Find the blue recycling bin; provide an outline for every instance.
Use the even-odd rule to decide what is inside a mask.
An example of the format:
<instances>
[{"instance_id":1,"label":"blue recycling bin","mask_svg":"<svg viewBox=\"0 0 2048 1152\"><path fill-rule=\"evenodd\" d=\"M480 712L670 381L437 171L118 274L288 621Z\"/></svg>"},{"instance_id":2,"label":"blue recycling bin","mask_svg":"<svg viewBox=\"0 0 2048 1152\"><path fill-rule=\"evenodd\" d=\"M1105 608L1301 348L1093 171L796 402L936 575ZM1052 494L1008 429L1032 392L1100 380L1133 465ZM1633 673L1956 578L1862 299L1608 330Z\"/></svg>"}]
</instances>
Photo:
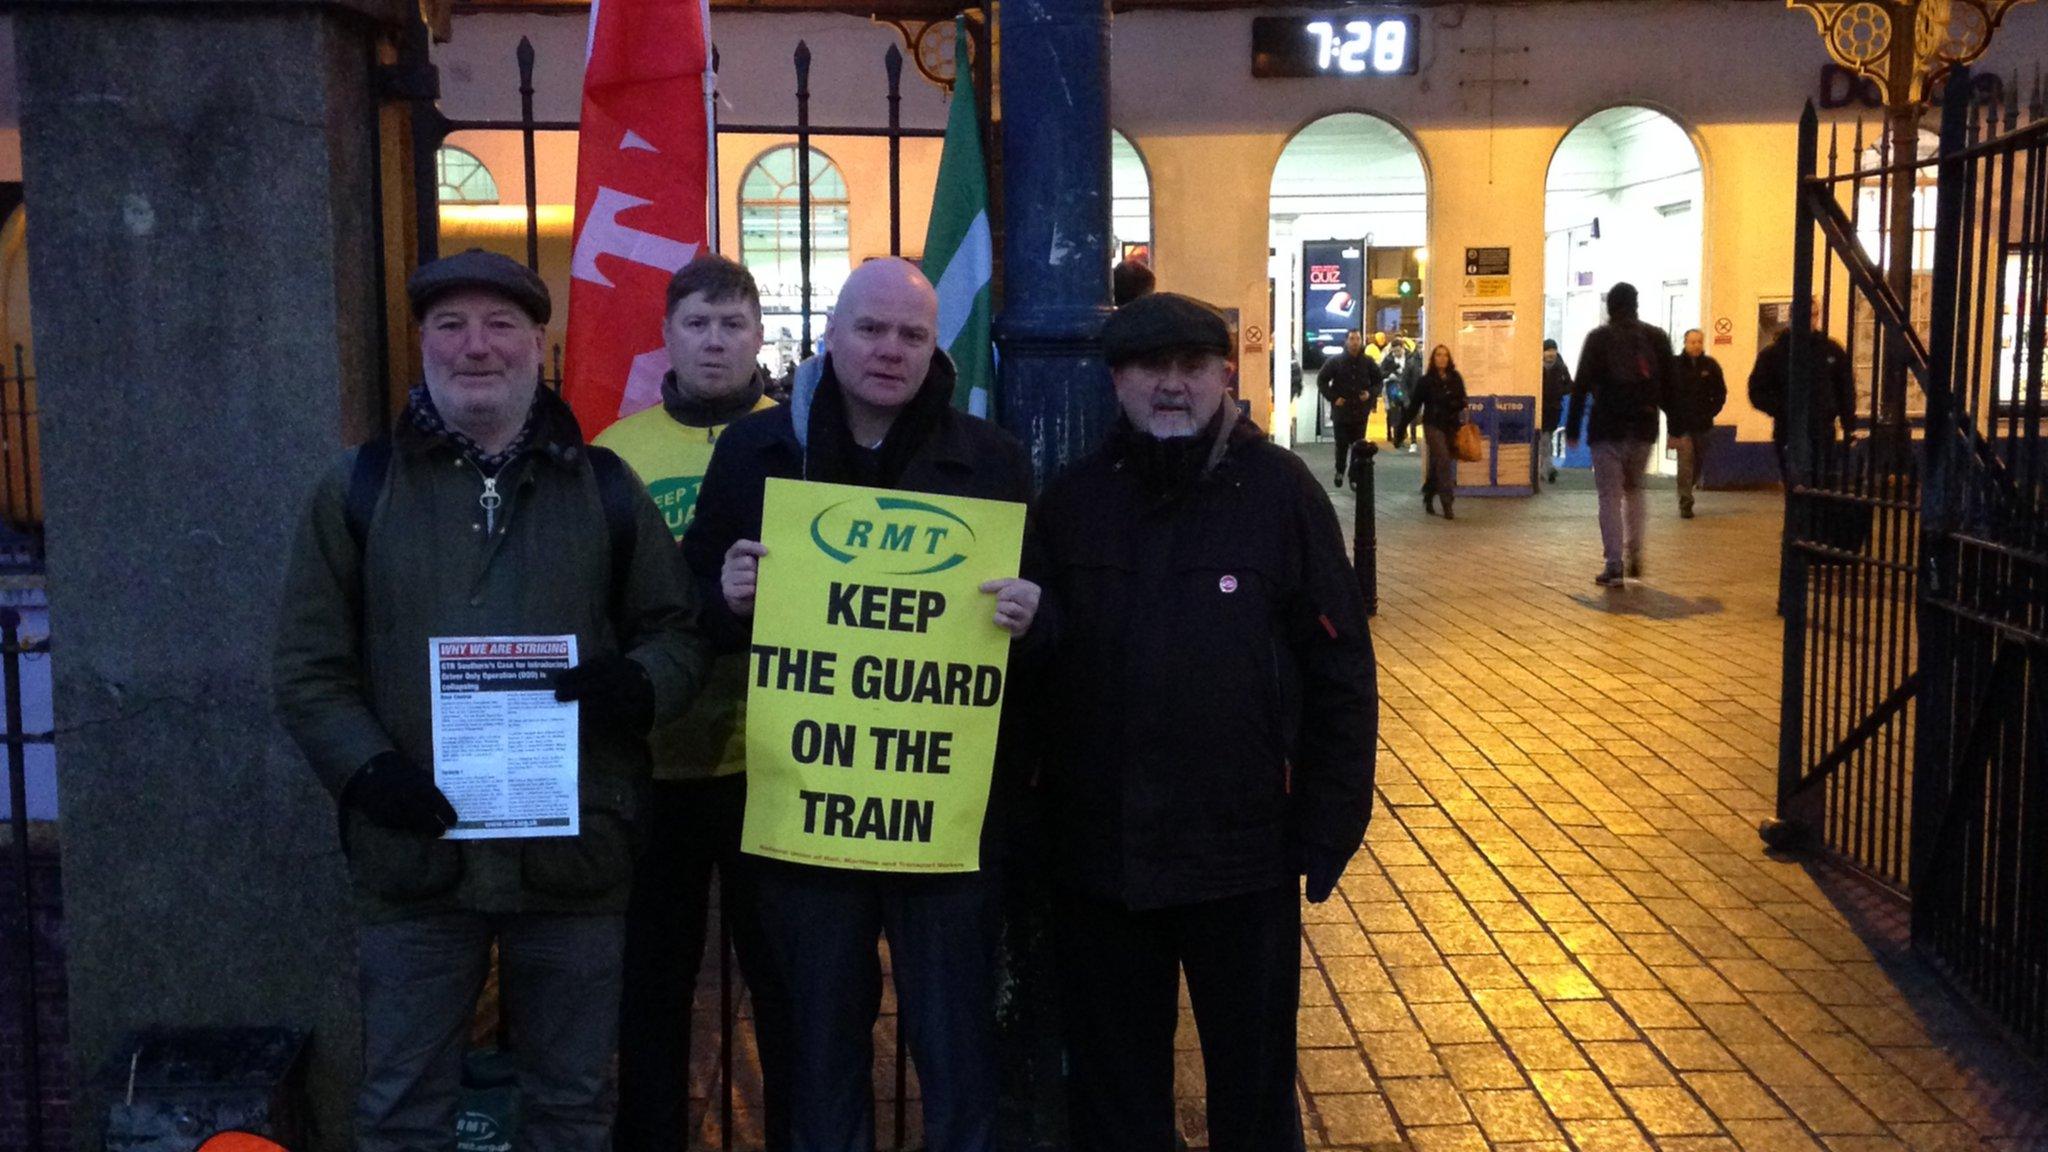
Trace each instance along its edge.
<instances>
[{"instance_id":1,"label":"blue recycling bin","mask_svg":"<svg viewBox=\"0 0 2048 1152\"><path fill-rule=\"evenodd\" d=\"M1536 482L1536 439L1539 410L1536 398L1528 396L1477 396L1468 398L1467 419L1480 430L1484 450L1480 461L1458 461L1456 469L1458 495L1480 496L1533 496Z\"/></svg>"},{"instance_id":2,"label":"blue recycling bin","mask_svg":"<svg viewBox=\"0 0 2048 1152\"><path fill-rule=\"evenodd\" d=\"M1576 448L1565 448L1560 437L1560 451L1555 459L1555 466L1562 470L1590 470L1592 466L1591 445L1583 440ZM1563 401L1560 409L1559 430L1572 428L1574 396L1568 394ZM1589 417L1592 403L1589 396L1587 401Z\"/></svg>"}]
</instances>

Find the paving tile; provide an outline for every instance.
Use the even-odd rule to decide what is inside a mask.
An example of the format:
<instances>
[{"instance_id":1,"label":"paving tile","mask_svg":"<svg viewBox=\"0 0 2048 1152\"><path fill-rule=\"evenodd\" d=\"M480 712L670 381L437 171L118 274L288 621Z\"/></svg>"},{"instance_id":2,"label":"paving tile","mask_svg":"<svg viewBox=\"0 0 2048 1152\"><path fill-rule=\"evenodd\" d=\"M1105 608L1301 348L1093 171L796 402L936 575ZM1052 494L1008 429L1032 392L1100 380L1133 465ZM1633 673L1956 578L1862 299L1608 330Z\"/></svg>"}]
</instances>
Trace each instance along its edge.
<instances>
[{"instance_id":1,"label":"paving tile","mask_svg":"<svg viewBox=\"0 0 2048 1152\"><path fill-rule=\"evenodd\" d=\"M1637 1122L1655 1136L1713 1135L1722 1132L1722 1127L1685 1088L1677 1086L1660 1087L1624 1087L1616 1090Z\"/></svg>"},{"instance_id":2,"label":"paving tile","mask_svg":"<svg viewBox=\"0 0 2048 1152\"><path fill-rule=\"evenodd\" d=\"M1532 1070L1565 1070L1586 1068L1588 1062L1581 1049L1560 1027L1544 1028L1503 1028L1498 1031L1522 1067Z\"/></svg>"},{"instance_id":3,"label":"paving tile","mask_svg":"<svg viewBox=\"0 0 2048 1152\"><path fill-rule=\"evenodd\" d=\"M1745 1072L1733 1071L1700 1071L1681 1074L1685 1083L1711 1112L1722 1121L1777 1119L1786 1116L1786 1111L1756 1079Z\"/></svg>"},{"instance_id":4,"label":"paving tile","mask_svg":"<svg viewBox=\"0 0 2048 1152\"><path fill-rule=\"evenodd\" d=\"M1456 1125L1410 1129L1407 1134L1412 1148L1417 1152L1493 1152L1480 1129L1472 1125Z\"/></svg>"},{"instance_id":5,"label":"paving tile","mask_svg":"<svg viewBox=\"0 0 2048 1152\"><path fill-rule=\"evenodd\" d=\"M1400 1133L1383 1097L1376 1094L1358 1094L1316 1093L1313 1097L1311 1121L1319 1122L1332 1145L1357 1146L1377 1144L1400 1144Z\"/></svg>"},{"instance_id":6,"label":"paving tile","mask_svg":"<svg viewBox=\"0 0 2048 1152\"><path fill-rule=\"evenodd\" d=\"M1650 1044L1638 1041L1622 1042L1594 1042L1583 1045L1583 1049L1610 1085L1619 1087L1672 1085L1677 1083L1676 1076Z\"/></svg>"},{"instance_id":7,"label":"paving tile","mask_svg":"<svg viewBox=\"0 0 2048 1152\"><path fill-rule=\"evenodd\" d=\"M1486 1137L1497 1144L1562 1138L1562 1133L1546 1108L1543 1100L1534 1090L1480 1091L1465 1093L1465 1101Z\"/></svg>"},{"instance_id":8,"label":"paving tile","mask_svg":"<svg viewBox=\"0 0 2048 1152\"><path fill-rule=\"evenodd\" d=\"M1731 1120L1726 1125L1742 1152L1827 1152L1797 1121L1786 1120Z\"/></svg>"},{"instance_id":9,"label":"paving tile","mask_svg":"<svg viewBox=\"0 0 2048 1152\"><path fill-rule=\"evenodd\" d=\"M1611 1119L1626 1116L1622 1106L1598 1073L1586 1070L1543 1070L1530 1072L1530 1079L1554 1115L1562 1119Z\"/></svg>"},{"instance_id":10,"label":"paving tile","mask_svg":"<svg viewBox=\"0 0 2048 1152\"><path fill-rule=\"evenodd\" d=\"M1551 1006L1559 1021L1574 1038L1581 1041L1620 1041L1637 1039L1638 1034L1635 1028L1607 1001L1558 1002Z\"/></svg>"},{"instance_id":11,"label":"paving tile","mask_svg":"<svg viewBox=\"0 0 2048 1152\"><path fill-rule=\"evenodd\" d=\"M1471 1118L1463 1096L1447 1077L1425 1077L1413 1079L1387 1081L1382 1087L1398 1121L1406 1127L1460 1124Z\"/></svg>"},{"instance_id":12,"label":"paving tile","mask_svg":"<svg viewBox=\"0 0 2048 1152\"><path fill-rule=\"evenodd\" d=\"M1491 1089L1511 1089L1525 1087L1527 1079L1505 1046L1496 1042L1446 1046L1436 1050L1436 1054L1449 1077L1459 1090L1468 1093Z\"/></svg>"},{"instance_id":13,"label":"paving tile","mask_svg":"<svg viewBox=\"0 0 2048 1152\"><path fill-rule=\"evenodd\" d=\"M1362 1032L1358 1038L1374 1074L1383 1082L1390 1078L1441 1075L1442 1068L1428 1040L1418 1031Z\"/></svg>"},{"instance_id":14,"label":"paving tile","mask_svg":"<svg viewBox=\"0 0 2048 1152\"><path fill-rule=\"evenodd\" d=\"M1567 1120L1563 1125L1574 1144L1582 1152L1654 1152L1654 1147L1647 1133L1631 1120Z\"/></svg>"},{"instance_id":15,"label":"paving tile","mask_svg":"<svg viewBox=\"0 0 2048 1152\"><path fill-rule=\"evenodd\" d=\"M1302 1050L1299 1056L1299 1072L1303 1082L1319 1099L1325 1094L1372 1092L1376 1087L1361 1050L1356 1048Z\"/></svg>"}]
</instances>

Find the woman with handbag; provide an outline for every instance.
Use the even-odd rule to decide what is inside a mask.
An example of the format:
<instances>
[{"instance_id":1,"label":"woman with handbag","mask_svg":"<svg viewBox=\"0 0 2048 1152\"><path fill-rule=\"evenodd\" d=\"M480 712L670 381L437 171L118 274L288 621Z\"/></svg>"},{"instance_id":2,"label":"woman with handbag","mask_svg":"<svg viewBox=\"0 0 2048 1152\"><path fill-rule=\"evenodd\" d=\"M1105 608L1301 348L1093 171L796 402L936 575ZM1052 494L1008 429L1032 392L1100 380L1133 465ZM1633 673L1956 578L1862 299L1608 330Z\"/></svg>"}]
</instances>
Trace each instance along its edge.
<instances>
[{"instance_id":1,"label":"woman with handbag","mask_svg":"<svg viewBox=\"0 0 2048 1152\"><path fill-rule=\"evenodd\" d=\"M1431 351L1429 366L1416 386L1414 403L1419 423L1423 426L1426 451L1425 480L1421 491L1426 512L1435 515L1435 501L1441 498L1444 518L1454 520L1453 505L1456 488L1455 440L1466 425L1467 392L1465 383L1447 346L1439 344Z\"/></svg>"}]
</instances>

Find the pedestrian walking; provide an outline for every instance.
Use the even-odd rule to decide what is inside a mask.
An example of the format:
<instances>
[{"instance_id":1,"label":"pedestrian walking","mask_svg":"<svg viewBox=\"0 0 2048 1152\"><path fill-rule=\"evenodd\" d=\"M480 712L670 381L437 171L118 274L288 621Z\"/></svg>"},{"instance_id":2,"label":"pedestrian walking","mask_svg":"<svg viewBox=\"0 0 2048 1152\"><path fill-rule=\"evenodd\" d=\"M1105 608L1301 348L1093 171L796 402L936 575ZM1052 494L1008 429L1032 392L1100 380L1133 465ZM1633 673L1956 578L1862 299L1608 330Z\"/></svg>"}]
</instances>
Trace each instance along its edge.
<instances>
[{"instance_id":1,"label":"pedestrian walking","mask_svg":"<svg viewBox=\"0 0 2048 1152\"><path fill-rule=\"evenodd\" d=\"M1048 560L1042 680L1049 695L1043 779L1055 904L1054 945L1069 1063L1070 1132L1075 1152L1166 1152L1176 1146L1175 1031L1183 975L1200 1039L1207 1090L1209 1146L1217 1152L1284 1152L1304 1146L1296 1093L1302 899L1326 901L1361 842L1370 816L1376 739L1377 686L1367 617L1334 514L1307 465L1271 443L1226 400L1230 335L1221 317L1198 300L1161 293L1116 312L1102 330L1121 413L1105 445L1048 486L1037 512Z\"/></svg>"},{"instance_id":2,"label":"pedestrian walking","mask_svg":"<svg viewBox=\"0 0 2048 1152\"><path fill-rule=\"evenodd\" d=\"M1415 354L1411 346L1406 341L1396 340L1381 360L1382 392L1385 402L1388 439L1389 446L1399 450L1405 442L1408 413L1412 400L1407 369L1409 358Z\"/></svg>"},{"instance_id":3,"label":"pedestrian walking","mask_svg":"<svg viewBox=\"0 0 2048 1152\"><path fill-rule=\"evenodd\" d=\"M1436 502L1441 500L1442 514L1448 520L1454 519L1454 505L1457 483L1452 441L1460 427L1466 422L1468 397L1465 383L1448 347L1440 344L1431 351L1429 366L1417 384L1415 400L1417 418L1423 427L1425 450L1425 476L1421 491L1425 510L1432 515L1437 514Z\"/></svg>"},{"instance_id":4,"label":"pedestrian walking","mask_svg":"<svg viewBox=\"0 0 2048 1152\"><path fill-rule=\"evenodd\" d=\"M1321 395L1330 404L1335 448L1335 477L1332 487L1342 489L1352 446L1363 440L1369 416L1377 404L1381 381L1379 367L1365 349L1363 337L1355 331L1348 335L1344 351L1327 359L1318 373L1318 388Z\"/></svg>"},{"instance_id":5,"label":"pedestrian walking","mask_svg":"<svg viewBox=\"0 0 2048 1152\"><path fill-rule=\"evenodd\" d=\"M421 266L406 284L421 336L423 378L389 436L350 452L318 482L291 549L273 668L281 720L340 807L340 830L356 902L363 1070L353 1115L357 1152L454 1152L462 1066L472 1015L494 958L516 1066L522 1145L565 1152L603 1152L611 1138L608 1074L617 1045L624 927L652 724L677 718L700 689L710 660L696 623L696 599L656 504L613 453L588 447L568 406L538 382L550 300L544 283L521 263L475 249ZM555 700L576 702L577 834L541 838L447 839L459 813L438 785L431 642L435 637L572 636L577 663L554 679Z\"/></svg>"},{"instance_id":6,"label":"pedestrian walking","mask_svg":"<svg viewBox=\"0 0 2048 1152\"><path fill-rule=\"evenodd\" d=\"M769 1152L788 1150L786 1000L774 978L760 924L754 860L739 851L746 792L744 731L745 657L731 653L715 659L704 691L683 718L655 729L650 738L653 767L643 844L627 913L619 1059L619 1109L613 1144L615 1152L671 1152L688 1119L692 1005L707 938L714 872L719 885L719 907L752 1000L762 1080L764 1131ZM593 443L619 453L646 485L678 543L694 516L698 495L718 438L735 419L774 405L766 396L767 373L756 363L764 340L757 283L744 267L721 256L703 254L676 272L669 283L663 333L670 368L661 381L661 403L610 425Z\"/></svg>"},{"instance_id":7,"label":"pedestrian walking","mask_svg":"<svg viewBox=\"0 0 2048 1152\"><path fill-rule=\"evenodd\" d=\"M1563 361L1556 340L1546 339L1543 344L1543 371L1540 408L1539 469L1548 483L1554 484L1558 476L1556 457L1560 432L1560 418L1564 402L1572 387L1572 376Z\"/></svg>"},{"instance_id":8,"label":"pedestrian walking","mask_svg":"<svg viewBox=\"0 0 2048 1152\"><path fill-rule=\"evenodd\" d=\"M1695 512L1695 492L1703 477L1714 421L1725 405L1727 392L1723 371L1718 362L1704 351L1704 334L1699 328L1685 332L1682 352L1675 363L1666 404L1667 436L1676 448L1678 460L1677 492L1681 519L1693 519Z\"/></svg>"},{"instance_id":9,"label":"pedestrian walking","mask_svg":"<svg viewBox=\"0 0 2048 1152\"><path fill-rule=\"evenodd\" d=\"M1815 467L1826 467L1829 448L1841 437L1852 435L1857 425L1857 401L1851 361L1845 348L1821 329L1818 300L1812 306L1807 334L1801 341L1813 385L1808 395L1807 432ZM1790 364L1794 338L1789 326L1760 352L1748 381L1750 404L1773 419L1773 438L1788 487L1796 482L1789 472L1786 448L1791 429L1786 409L1790 388Z\"/></svg>"},{"instance_id":10,"label":"pedestrian walking","mask_svg":"<svg viewBox=\"0 0 2048 1152\"><path fill-rule=\"evenodd\" d=\"M1659 410L1664 405L1674 359L1667 333L1638 319L1638 293L1632 284L1617 282L1607 296L1608 322L1590 332L1582 348L1573 392L1567 445L1575 449L1583 435L1592 445L1604 563L1594 582L1610 588L1642 574L1647 520L1641 485L1659 430Z\"/></svg>"}]
</instances>

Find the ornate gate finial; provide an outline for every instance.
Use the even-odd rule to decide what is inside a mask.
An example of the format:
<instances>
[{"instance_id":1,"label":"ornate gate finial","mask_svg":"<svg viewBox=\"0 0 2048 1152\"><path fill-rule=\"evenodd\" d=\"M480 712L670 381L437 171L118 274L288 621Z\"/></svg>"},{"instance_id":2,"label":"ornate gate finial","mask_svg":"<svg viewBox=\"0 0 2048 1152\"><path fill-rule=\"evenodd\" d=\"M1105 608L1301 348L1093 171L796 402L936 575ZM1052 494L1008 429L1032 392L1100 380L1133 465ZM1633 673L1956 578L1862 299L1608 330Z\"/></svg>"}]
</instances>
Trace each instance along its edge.
<instances>
[{"instance_id":1,"label":"ornate gate finial","mask_svg":"<svg viewBox=\"0 0 2048 1152\"><path fill-rule=\"evenodd\" d=\"M1895 108L1916 104L1925 98L1929 84L1954 67L1974 62L1983 55L2008 10L2029 0L1786 0L1787 7L1805 10L1813 16L1833 61L1855 74L1875 80L1884 90L1887 105ZM1913 66L1900 76L1894 64L1895 38L1905 26L1913 29Z\"/></svg>"}]
</instances>

